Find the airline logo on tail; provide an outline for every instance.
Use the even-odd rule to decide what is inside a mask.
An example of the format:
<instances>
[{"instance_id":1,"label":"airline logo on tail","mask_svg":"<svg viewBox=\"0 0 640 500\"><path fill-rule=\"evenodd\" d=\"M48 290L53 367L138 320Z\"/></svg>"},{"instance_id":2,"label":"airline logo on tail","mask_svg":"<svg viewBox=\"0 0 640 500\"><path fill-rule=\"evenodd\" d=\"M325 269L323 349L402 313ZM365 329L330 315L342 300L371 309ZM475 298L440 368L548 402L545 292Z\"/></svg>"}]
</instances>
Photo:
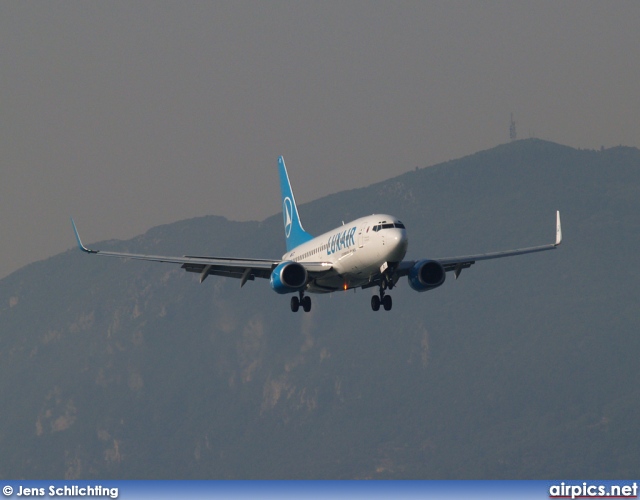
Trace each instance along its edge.
<instances>
[{"instance_id":1,"label":"airline logo on tail","mask_svg":"<svg viewBox=\"0 0 640 500\"><path fill-rule=\"evenodd\" d=\"M283 215L284 219L285 235L288 240L291 233L292 225L292 203L291 199L287 196L284 200L283 205Z\"/></svg>"},{"instance_id":2,"label":"airline logo on tail","mask_svg":"<svg viewBox=\"0 0 640 500\"><path fill-rule=\"evenodd\" d=\"M282 155L278 160L282 201L283 218L287 251L291 251L298 246L311 240L313 237L303 229L298 213L294 195L290 183Z\"/></svg>"}]
</instances>

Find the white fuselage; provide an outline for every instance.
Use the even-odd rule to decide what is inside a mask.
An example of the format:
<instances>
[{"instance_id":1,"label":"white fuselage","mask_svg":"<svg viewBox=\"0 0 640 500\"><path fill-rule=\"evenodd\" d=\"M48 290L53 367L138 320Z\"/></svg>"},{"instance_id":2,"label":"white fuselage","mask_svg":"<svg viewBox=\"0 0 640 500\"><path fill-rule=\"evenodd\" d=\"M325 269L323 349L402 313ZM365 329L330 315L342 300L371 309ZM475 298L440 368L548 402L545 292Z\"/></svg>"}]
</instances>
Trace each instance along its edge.
<instances>
[{"instance_id":1,"label":"white fuselage","mask_svg":"<svg viewBox=\"0 0 640 500\"><path fill-rule=\"evenodd\" d=\"M362 286L371 281L374 276L380 273L385 264L392 265L403 260L408 246L407 232L403 224L393 216L385 214L375 214L357 219L331 231L325 233L297 247L283 255L282 259L286 261L322 263L329 263L332 267L332 271L308 284L307 292L322 293Z\"/></svg>"}]
</instances>

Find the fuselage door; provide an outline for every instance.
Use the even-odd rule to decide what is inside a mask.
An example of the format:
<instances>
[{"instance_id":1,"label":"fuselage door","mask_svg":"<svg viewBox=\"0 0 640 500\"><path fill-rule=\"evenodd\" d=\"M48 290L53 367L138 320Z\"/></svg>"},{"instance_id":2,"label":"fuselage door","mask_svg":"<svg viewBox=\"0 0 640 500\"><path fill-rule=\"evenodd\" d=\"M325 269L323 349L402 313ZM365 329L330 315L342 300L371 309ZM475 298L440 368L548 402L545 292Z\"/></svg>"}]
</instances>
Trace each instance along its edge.
<instances>
[{"instance_id":1,"label":"fuselage door","mask_svg":"<svg viewBox=\"0 0 640 500\"><path fill-rule=\"evenodd\" d=\"M367 221L360 226L358 234L358 248L362 248L367 241L368 243L368 234L366 234L366 232L368 224Z\"/></svg>"}]
</instances>

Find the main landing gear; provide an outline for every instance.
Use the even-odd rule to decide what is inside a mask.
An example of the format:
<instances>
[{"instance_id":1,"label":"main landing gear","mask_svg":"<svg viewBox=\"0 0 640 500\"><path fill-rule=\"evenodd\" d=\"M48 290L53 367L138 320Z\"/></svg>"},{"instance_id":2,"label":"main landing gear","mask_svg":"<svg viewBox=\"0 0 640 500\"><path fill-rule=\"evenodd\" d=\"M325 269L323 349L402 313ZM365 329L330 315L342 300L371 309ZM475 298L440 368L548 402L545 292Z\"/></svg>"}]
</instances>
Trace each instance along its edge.
<instances>
[{"instance_id":1,"label":"main landing gear","mask_svg":"<svg viewBox=\"0 0 640 500\"><path fill-rule=\"evenodd\" d=\"M373 311L379 311L381 304L384 308L386 312L392 309L392 300L391 296L384 293L386 288L392 289L394 285L393 281L388 281L384 277L380 284L380 288L379 295L375 295L371 297L371 306Z\"/></svg>"},{"instance_id":2,"label":"main landing gear","mask_svg":"<svg viewBox=\"0 0 640 500\"><path fill-rule=\"evenodd\" d=\"M311 301L310 297L304 295L304 291L299 291L299 298L294 295L291 299L290 305L292 312L297 312L301 305L305 313L311 311Z\"/></svg>"}]
</instances>

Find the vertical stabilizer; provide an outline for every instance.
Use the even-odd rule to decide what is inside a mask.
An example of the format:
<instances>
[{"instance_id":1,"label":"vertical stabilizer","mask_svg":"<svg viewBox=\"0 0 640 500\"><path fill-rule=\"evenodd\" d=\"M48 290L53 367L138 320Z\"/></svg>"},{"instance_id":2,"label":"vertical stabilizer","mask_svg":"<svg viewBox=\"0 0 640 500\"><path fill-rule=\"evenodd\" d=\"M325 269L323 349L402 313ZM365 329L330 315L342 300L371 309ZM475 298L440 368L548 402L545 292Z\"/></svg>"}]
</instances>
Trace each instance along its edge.
<instances>
[{"instance_id":1,"label":"vertical stabilizer","mask_svg":"<svg viewBox=\"0 0 640 500\"><path fill-rule=\"evenodd\" d=\"M289 179L283 157L281 155L278 160L281 191L284 228L287 252L294 248L314 238L302 228L294 196Z\"/></svg>"}]
</instances>

